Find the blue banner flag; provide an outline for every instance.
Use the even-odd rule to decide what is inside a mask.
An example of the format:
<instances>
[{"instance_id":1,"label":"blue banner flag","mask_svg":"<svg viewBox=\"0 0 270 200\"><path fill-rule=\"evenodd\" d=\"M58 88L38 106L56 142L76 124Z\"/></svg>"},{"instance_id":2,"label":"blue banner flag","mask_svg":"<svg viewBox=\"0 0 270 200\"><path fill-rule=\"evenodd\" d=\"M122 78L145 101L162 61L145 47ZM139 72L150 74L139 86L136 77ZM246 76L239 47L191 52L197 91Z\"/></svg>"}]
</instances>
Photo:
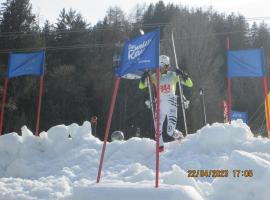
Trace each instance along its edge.
<instances>
[{"instance_id":1,"label":"blue banner flag","mask_svg":"<svg viewBox=\"0 0 270 200\"><path fill-rule=\"evenodd\" d=\"M263 50L262 48L260 49L243 50L235 51L228 51L228 77L261 77L265 75Z\"/></svg>"},{"instance_id":2,"label":"blue banner flag","mask_svg":"<svg viewBox=\"0 0 270 200\"><path fill-rule=\"evenodd\" d=\"M242 120L243 122L247 124L248 122L248 116L247 112L232 111L231 114L231 120L243 119Z\"/></svg>"},{"instance_id":3,"label":"blue banner flag","mask_svg":"<svg viewBox=\"0 0 270 200\"><path fill-rule=\"evenodd\" d=\"M160 28L156 29L156 30L143 35L128 41L125 43L123 48L120 60L120 65L116 70L116 74L121 77L130 75L139 76L143 73L144 69L150 69L159 67L159 58L160 36Z\"/></svg>"},{"instance_id":4,"label":"blue banner flag","mask_svg":"<svg viewBox=\"0 0 270 200\"><path fill-rule=\"evenodd\" d=\"M10 78L19 76L30 75L35 75L39 76L43 75L44 71L45 53L45 51L38 51L40 52L28 53L10 53L9 56L8 70L7 77Z\"/></svg>"}]
</instances>

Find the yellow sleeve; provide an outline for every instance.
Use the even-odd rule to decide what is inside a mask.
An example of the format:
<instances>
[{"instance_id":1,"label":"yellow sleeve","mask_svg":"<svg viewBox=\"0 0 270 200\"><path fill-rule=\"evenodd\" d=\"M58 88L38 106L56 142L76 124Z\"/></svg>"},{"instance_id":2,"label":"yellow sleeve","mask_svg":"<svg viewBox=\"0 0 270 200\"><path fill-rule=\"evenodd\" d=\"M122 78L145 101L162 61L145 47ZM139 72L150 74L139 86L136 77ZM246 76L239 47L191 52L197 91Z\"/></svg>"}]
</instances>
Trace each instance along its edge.
<instances>
[{"instance_id":1,"label":"yellow sleeve","mask_svg":"<svg viewBox=\"0 0 270 200\"><path fill-rule=\"evenodd\" d=\"M140 80L139 85L139 89L145 89L147 86L147 78L144 82ZM156 76L157 75L153 74L151 76L151 81L155 86L156 84Z\"/></svg>"},{"instance_id":2,"label":"yellow sleeve","mask_svg":"<svg viewBox=\"0 0 270 200\"><path fill-rule=\"evenodd\" d=\"M173 79L173 83L176 87L176 85L180 80L178 75L176 75L175 71L174 74Z\"/></svg>"},{"instance_id":3,"label":"yellow sleeve","mask_svg":"<svg viewBox=\"0 0 270 200\"><path fill-rule=\"evenodd\" d=\"M155 73L151 75L151 81L155 86L156 84L156 74Z\"/></svg>"},{"instance_id":4,"label":"yellow sleeve","mask_svg":"<svg viewBox=\"0 0 270 200\"><path fill-rule=\"evenodd\" d=\"M140 80L139 85L139 89L143 89L147 87L147 83L146 85L145 80L144 82Z\"/></svg>"}]
</instances>

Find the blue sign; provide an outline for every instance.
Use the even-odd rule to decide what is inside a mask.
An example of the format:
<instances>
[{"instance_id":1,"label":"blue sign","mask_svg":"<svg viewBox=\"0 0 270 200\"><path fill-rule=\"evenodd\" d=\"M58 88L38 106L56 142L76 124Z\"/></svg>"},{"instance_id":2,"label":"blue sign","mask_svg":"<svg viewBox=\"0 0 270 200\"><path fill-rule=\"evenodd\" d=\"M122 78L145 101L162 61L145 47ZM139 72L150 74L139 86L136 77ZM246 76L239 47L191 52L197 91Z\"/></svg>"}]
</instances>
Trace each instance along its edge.
<instances>
[{"instance_id":1,"label":"blue sign","mask_svg":"<svg viewBox=\"0 0 270 200\"><path fill-rule=\"evenodd\" d=\"M228 77L260 77L265 76L264 61L264 56L263 49L261 48L259 49L244 50L236 51L228 51Z\"/></svg>"},{"instance_id":2,"label":"blue sign","mask_svg":"<svg viewBox=\"0 0 270 200\"><path fill-rule=\"evenodd\" d=\"M242 120L243 122L247 124L248 122L248 116L247 112L232 111L231 114L231 120L243 119Z\"/></svg>"},{"instance_id":3,"label":"blue sign","mask_svg":"<svg viewBox=\"0 0 270 200\"><path fill-rule=\"evenodd\" d=\"M9 59L7 77L9 78L26 75L35 75L39 76L43 75L44 71L45 51L38 51L40 52L30 53L10 53L9 55Z\"/></svg>"},{"instance_id":4,"label":"blue sign","mask_svg":"<svg viewBox=\"0 0 270 200\"><path fill-rule=\"evenodd\" d=\"M154 31L143 35L133 39L126 42L123 48L120 60L120 64L119 68L116 69L116 75L120 76L121 77L128 74L134 74L141 75L145 69L159 68L159 59L160 37L160 30L159 28Z\"/></svg>"}]
</instances>

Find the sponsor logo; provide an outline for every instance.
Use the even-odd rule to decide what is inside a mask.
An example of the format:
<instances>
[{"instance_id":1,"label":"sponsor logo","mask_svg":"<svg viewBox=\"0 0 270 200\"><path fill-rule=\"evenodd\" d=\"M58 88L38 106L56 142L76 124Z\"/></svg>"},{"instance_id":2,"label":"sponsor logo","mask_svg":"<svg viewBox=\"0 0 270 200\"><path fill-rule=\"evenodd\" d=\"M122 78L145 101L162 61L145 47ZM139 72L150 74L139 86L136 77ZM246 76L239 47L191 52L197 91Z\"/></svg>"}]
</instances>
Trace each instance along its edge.
<instances>
[{"instance_id":1,"label":"sponsor logo","mask_svg":"<svg viewBox=\"0 0 270 200\"><path fill-rule=\"evenodd\" d=\"M128 45L128 60L132 60L140 56L145 50L150 43L151 43L152 39L148 39L150 40L143 41L143 43L137 45L131 44Z\"/></svg>"}]
</instances>

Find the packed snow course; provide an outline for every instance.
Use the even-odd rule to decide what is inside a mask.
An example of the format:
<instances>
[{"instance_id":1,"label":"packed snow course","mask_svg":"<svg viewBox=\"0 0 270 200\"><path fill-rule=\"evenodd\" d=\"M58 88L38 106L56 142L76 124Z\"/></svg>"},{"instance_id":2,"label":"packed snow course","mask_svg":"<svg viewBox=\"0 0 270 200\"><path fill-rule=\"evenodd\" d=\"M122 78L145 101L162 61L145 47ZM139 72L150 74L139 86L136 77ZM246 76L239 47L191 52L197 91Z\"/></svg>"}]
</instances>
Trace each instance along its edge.
<instances>
[{"instance_id":1,"label":"packed snow course","mask_svg":"<svg viewBox=\"0 0 270 200\"><path fill-rule=\"evenodd\" d=\"M270 200L270 194L269 184L270 178L270 141L266 138L254 137L248 126L240 121L235 121L230 124L215 123L204 127L193 134L188 135L181 143L175 142L165 143L165 150L160 156L160 184L158 189L154 187L155 181L155 141L145 138L132 138L126 141L116 141L108 143L100 183L96 184L97 171L103 142L98 139L91 134L91 124L86 122L81 126L74 124L68 126L62 125L53 127L46 132L42 132L39 137L35 137L31 131L24 126L21 131L21 137L16 133L6 134L0 137L0 200L9 200L63 199L72 200L147 200L151 199L160 200L226 200L230 199L239 200ZM188 177L187 170L218 170L228 170L228 177ZM244 177L241 172L239 177L233 177L233 170L252 170L252 177Z\"/></svg>"}]
</instances>

